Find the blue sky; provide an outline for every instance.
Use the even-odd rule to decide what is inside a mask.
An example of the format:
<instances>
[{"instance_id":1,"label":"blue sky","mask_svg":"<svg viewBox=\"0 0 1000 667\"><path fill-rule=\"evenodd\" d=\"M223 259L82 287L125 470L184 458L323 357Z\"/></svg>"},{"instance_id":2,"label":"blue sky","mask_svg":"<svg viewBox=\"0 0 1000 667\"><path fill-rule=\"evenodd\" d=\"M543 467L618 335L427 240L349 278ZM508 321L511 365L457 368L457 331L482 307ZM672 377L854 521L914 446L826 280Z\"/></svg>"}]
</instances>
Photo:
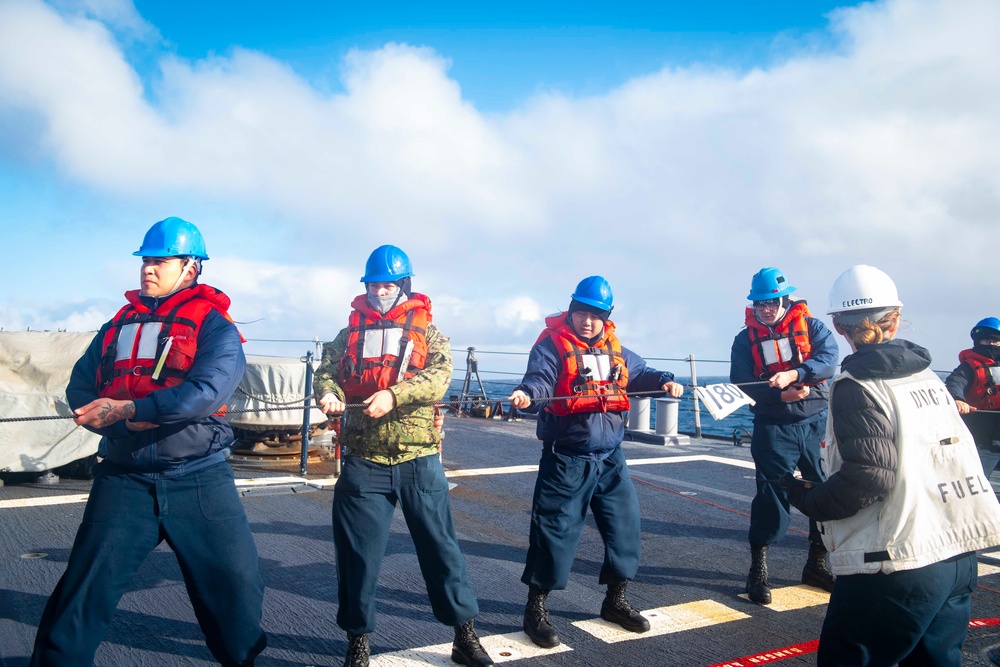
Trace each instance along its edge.
<instances>
[{"instance_id":1,"label":"blue sky","mask_svg":"<svg viewBox=\"0 0 1000 667\"><path fill-rule=\"evenodd\" d=\"M776 0L772 2L511 2L497 3L453 2L291 2L208 3L185 0L178 2L141 1L135 5L144 18L157 28L167 48L183 58L195 60L226 52L232 45L263 51L287 63L317 85L338 89L338 64L350 49L376 49L391 42L430 46L451 61L450 75L462 85L463 95L483 111L508 110L538 91L557 90L573 95L599 94L630 78L660 69L665 65L760 66L782 57L786 49L809 40L826 41L827 12L851 3Z\"/></svg>"},{"instance_id":2,"label":"blue sky","mask_svg":"<svg viewBox=\"0 0 1000 667\"><path fill-rule=\"evenodd\" d=\"M898 283L911 338L930 347L938 369L952 367L973 323L996 312L995 290L988 279L1000 194L1000 6L992 0L886 0L869 3L793 2L743 3L279 3L95 0L0 0L0 227L9 252L0 267L0 328L93 330L113 314L137 279L136 247L149 224L174 214L201 226L210 250L204 279L233 296L233 313L249 339L332 337L345 321L368 252L385 242L402 246L413 258L417 289L432 295L436 320L457 347L527 351L548 313L564 307L577 280L597 272L609 278L616 295L615 319L626 345L647 356L725 358L742 321L750 275L763 266L780 266L821 318L834 277L851 264L868 263L886 270ZM248 352L303 352L251 342Z\"/></svg>"}]
</instances>

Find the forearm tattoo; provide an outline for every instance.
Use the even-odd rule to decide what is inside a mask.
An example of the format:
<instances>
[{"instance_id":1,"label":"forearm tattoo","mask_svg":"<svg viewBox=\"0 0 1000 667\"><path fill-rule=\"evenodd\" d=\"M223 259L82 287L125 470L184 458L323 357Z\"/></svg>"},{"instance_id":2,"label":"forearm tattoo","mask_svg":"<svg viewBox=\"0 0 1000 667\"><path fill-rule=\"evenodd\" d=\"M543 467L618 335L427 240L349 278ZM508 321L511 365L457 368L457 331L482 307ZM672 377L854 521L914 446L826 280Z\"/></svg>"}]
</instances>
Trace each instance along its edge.
<instances>
[{"instance_id":1,"label":"forearm tattoo","mask_svg":"<svg viewBox=\"0 0 1000 667\"><path fill-rule=\"evenodd\" d=\"M130 419L135 416L136 412L135 405L130 401L125 403L110 403L101 406L98 417L99 421L99 427L107 427L123 419Z\"/></svg>"}]
</instances>

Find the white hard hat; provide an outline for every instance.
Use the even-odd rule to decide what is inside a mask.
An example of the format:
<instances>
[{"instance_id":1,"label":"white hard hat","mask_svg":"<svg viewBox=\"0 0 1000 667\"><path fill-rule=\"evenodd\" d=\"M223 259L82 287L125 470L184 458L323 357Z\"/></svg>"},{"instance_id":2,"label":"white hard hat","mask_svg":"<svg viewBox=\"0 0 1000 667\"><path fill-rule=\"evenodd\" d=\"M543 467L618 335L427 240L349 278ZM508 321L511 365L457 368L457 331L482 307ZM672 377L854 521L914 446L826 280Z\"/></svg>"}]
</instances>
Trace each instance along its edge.
<instances>
[{"instance_id":1,"label":"white hard hat","mask_svg":"<svg viewBox=\"0 0 1000 667\"><path fill-rule=\"evenodd\" d=\"M890 309L904 305L899 299L897 289L893 281L885 272L868 265L855 265L843 272L835 281L829 295L830 309L827 314L831 315L861 310Z\"/></svg>"}]
</instances>

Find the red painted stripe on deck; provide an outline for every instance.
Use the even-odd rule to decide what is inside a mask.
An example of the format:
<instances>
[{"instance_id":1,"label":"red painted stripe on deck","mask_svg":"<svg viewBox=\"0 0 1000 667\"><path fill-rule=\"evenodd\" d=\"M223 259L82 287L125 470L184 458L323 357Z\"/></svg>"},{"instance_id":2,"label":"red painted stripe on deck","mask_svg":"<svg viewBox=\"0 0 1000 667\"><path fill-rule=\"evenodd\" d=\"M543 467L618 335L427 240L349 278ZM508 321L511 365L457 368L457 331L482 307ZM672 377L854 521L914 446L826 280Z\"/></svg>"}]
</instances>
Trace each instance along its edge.
<instances>
[{"instance_id":1,"label":"red painted stripe on deck","mask_svg":"<svg viewBox=\"0 0 1000 667\"><path fill-rule=\"evenodd\" d=\"M768 664L795 657L799 657L815 653L819 644L819 639L784 647L715 664L708 667L751 667Z\"/></svg>"},{"instance_id":2,"label":"red painted stripe on deck","mask_svg":"<svg viewBox=\"0 0 1000 667\"><path fill-rule=\"evenodd\" d=\"M794 657L798 657L814 653L818 650L819 640L813 640L752 655L746 656L707 666L708 667L751 667L773 663ZM1000 617L971 619L969 624L969 628L1000 626Z\"/></svg>"}]
</instances>

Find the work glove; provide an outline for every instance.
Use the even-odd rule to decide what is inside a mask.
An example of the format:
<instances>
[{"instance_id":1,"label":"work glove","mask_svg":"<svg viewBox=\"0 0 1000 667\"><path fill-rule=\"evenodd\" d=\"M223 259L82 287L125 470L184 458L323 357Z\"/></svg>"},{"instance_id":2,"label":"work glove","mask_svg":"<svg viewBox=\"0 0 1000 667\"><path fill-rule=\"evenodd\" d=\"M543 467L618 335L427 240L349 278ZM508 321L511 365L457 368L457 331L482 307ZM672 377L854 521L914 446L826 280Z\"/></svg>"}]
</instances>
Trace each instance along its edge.
<instances>
[{"instance_id":1,"label":"work glove","mask_svg":"<svg viewBox=\"0 0 1000 667\"><path fill-rule=\"evenodd\" d=\"M803 508L806 495L816 486L816 483L794 477L792 473L785 473L779 480L770 480L770 483L786 490L790 504L804 514L806 514Z\"/></svg>"}]
</instances>

